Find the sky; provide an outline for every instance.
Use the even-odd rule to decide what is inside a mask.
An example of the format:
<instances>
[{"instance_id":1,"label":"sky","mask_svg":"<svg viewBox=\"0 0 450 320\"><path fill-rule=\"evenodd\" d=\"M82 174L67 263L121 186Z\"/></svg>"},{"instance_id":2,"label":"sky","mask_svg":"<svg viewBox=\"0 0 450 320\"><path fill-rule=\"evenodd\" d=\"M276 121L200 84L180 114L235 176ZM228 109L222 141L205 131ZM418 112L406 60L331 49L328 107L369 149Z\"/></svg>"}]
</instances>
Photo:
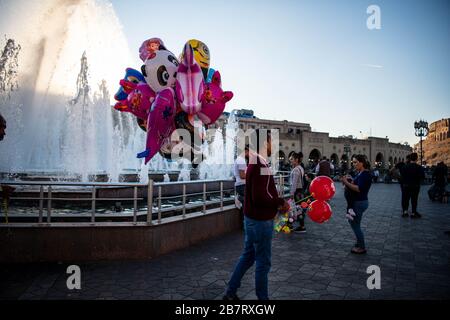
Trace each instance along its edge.
<instances>
[{"instance_id":1,"label":"sky","mask_svg":"<svg viewBox=\"0 0 450 320\"><path fill-rule=\"evenodd\" d=\"M142 64L137 53L143 40L153 37L161 38L168 49L178 57L187 39L199 39L208 45L211 55L211 67L221 72L223 89L233 91L234 97L227 105L225 111L242 108L252 109L258 118L309 123L314 131L329 132L331 136L353 135L359 138L370 135L389 138L391 142L408 142L411 146L419 140L414 134L414 121L425 118L429 123L450 116L450 0L417 1L413 0L344 0L260 1L246 0L207 1L193 0L187 1L111 0L135 59L135 69ZM369 30L366 22L370 15L366 10L371 4L380 7L381 29Z\"/></svg>"}]
</instances>

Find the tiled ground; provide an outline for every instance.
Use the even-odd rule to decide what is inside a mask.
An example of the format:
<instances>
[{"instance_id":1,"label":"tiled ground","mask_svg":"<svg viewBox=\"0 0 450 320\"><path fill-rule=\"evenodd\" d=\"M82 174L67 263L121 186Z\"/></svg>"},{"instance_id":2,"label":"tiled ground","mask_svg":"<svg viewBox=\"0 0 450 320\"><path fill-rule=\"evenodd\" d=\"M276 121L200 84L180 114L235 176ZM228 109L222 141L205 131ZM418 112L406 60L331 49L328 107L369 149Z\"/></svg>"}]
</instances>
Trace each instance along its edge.
<instances>
[{"instance_id":1,"label":"tiled ground","mask_svg":"<svg viewBox=\"0 0 450 320\"><path fill-rule=\"evenodd\" d=\"M345 207L342 188L338 185L338 191L331 204L334 212L332 218L328 223L320 225L307 220L307 234L276 234L273 246L273 263L269 278L270 299L450 299L450 235L443 233L450 229L450 204L433 203L426 198L427 186L422 187L419 203L419 210L423 215L422 219L416 220L400 217L400 191L398 185L375 184L370 191L370 206L363 219L363 228L365 232L368 254L364 256L356 256L349 253L354 241L353 234L344 216ZM147 261L128 261L80 263L82 289L70 291L66 288L66 264L41 264L0 266L0 299L220 299L234 265L238 259L243 243L243 233L236 232L228 235ZM367 276L366 270L369 265L378 265L381 269L381 290L369 290L366 285ZM254 299L254 266L245 276L238 294L244 299Z\"/></svg>"}]
</instances>

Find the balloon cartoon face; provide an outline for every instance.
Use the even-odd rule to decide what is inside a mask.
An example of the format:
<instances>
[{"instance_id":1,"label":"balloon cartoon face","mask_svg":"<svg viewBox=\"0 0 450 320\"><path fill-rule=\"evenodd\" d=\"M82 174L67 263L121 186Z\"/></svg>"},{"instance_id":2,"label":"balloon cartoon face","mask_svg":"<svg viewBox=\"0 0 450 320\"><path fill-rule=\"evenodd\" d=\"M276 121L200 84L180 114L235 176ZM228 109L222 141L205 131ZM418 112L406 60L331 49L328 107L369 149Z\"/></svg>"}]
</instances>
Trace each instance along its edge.
<instances>
[{"instance_id":1,"label":"balloon cartoon face","mask_svg":"<svg viewBox=\"0 0 450 320\"><path fill-rule=\"evenodd\" d=\"M140 82L145 80L143 76L140 72L136 70L131 68L127 68L125 74L124 78L120 81L120 87L114 97L117 101L125 100L126 99L128 94L133 90L136 84Z\"/></svg>"},{"instance_id":2,"label":"balloon cartoon face","mask_svg":"<svg viewBox=\"0 0 450 320\"><path fill-rule=\"evenodd\" d=\"M158 38L150 38L152 39L145 40L142 44L139 50L139 55L143 62L154 52L158 50L166 50L166 49L162 40Z\"/></svg>"},{"instance_id":3,"label":"balloon cartoon face","mask_svg":"<svg viewBox=\"0 0 450 320\"><path fill-rule=\"evenodd\" d=\"M190 44L193 50L194 54L194 58L202 70L203 75L205 80L207 78L208 70L210 63L210 52L206 44L200 41L195 39L191 39L185 44ZM184 51L181 55L180 60L183 60L184 55Z\"/></svg>"},{"instance_id":4,"label":"balloon cartoon face","mask_svg":"<svg viewBox=\"0 0 450 320\"><path fill-rule=\"evenodd\" d=\"M170 51L166 50L159 50L152 53L145 62L145 63L141 68L142 73L147 83L153 91L158 92L166 88L174 86L178 69L179 63L175 56Z\"/></svg>"}]
</instances>

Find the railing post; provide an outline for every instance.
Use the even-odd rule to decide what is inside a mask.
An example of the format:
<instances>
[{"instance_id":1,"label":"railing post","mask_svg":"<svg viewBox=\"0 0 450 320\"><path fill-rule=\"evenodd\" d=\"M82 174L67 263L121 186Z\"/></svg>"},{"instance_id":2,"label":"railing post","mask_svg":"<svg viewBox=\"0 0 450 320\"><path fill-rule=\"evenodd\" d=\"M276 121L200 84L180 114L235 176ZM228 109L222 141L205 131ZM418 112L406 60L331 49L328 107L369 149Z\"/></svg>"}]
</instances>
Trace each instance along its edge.
<instances>
[{"instance_id":1,"label":"railing post","mask_svg":"<svg viewBox=\"0 0 450 320\"><path fill-rule=\"evenodd\" d=\"M136 224L137 222L137 205L138 187L136 186L134 186L134 191L133 204L133 223Z\"/></svg>"},{"instance_id":2,"label":"railing post","mask_svg":"<svg viewBox=\"0 0 450 320\"><path fill-rule=\"evenodd\" d=\"M147 223L151 225L152 223L152 219L153 201L153 180L151 179L149 179L148 187L147 192L148 190L147 197L147 208L148 206L147 213Z\"/></svg>"},{"instance_id":3,"label":"railing post","mask_svg":"<svg viewBox=\"0 0 450 320\"><path fill-rule=\"evenodd\" d=\"M161 221L161 200L162 192L162 188L163 187L159 186L158 191L158 222L160 225Z\"/></svg>"},{"instance_id":4,"label":"railing post","mask_svg":"<svg viewBox=\"0 0 450 320\"><path fill-rule=\"evenodd\" d=\"M94 223L95 223L95 219L96 203L96 188L94 184L92 187L92 201L91 208L92 206L91 213L91 222Z\"/></svg>"},{"instance_id":5,"label":"railing post","mask_svg":"<svg viewBox=\"0 0 450 320\"><path fill-rule=\"evenodd\" d=\"M50 223L51 221L51 203L52 193L52 189L51 185L48 186L47 199L47 223Z\"/></svg>"},{"instance_id":6,"label":"railing post","mask_svg":"<svg viewBox=\"0 0 450 320\"><path fill-rule=\"evenodd\" d=\"M203 214L206 214L206 182L204 182L203 185Z\"/></svg>"},{"instance_id":7,"label":"railing post","mask_svg":"<svg viewBox=\"0 0 450 320\"><path fill-rule=\"evenodd\" d=\"M184 220L185 219L186 209L186 185L184 182L183 187L183 201L182 199L183 205L183 212L182 216Z\"/></svg>"},{"instance_id":8,"label":"railing post","mask_svg":"<svg viewBox=\"0 0 450 320\"><path fill-rule=\"evenodd\" d=\"M41 224L43 221L43 212L44 194L44 187L42 184L40 187L40 192L39 209L39 217L38 222Z\"/></svg>"},{"instance_id":9,"label":"railing post","mask_svg":"<svg viewBox=\"0 0 450 320\"><path fill-rule=\"evenodd\" d=\"M223 211L223 181L221 181L220 184L220 201L221 211Z\"/></svg>"},{"instance_id":10,"label":"railing post","mask_svg":"<svg viewBox=\"0 0 450 320\"><path fill-rule=\"evenodd\" d=\"M282 175L280 172L278 182L279 191L278 189L279 195L280 198L282 195Z\"/></svg>"}]
</instances>

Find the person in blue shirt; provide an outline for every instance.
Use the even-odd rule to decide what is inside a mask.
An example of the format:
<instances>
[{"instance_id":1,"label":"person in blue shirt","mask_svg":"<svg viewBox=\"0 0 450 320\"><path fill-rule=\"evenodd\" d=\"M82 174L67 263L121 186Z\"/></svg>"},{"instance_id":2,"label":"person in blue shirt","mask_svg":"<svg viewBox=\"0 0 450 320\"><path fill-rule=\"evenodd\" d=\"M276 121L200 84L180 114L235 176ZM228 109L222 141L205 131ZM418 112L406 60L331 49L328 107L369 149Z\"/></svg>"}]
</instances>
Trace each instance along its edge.
<instances>
[{"instance_id":1,"label":"person in blue shirt","mask_svg":"<svg viewBox=\"0 0 450 320\"><path fill-rule=\"evenodd\" d=\"M351 195L353 202L353 210L355 214L354 219L349 219L349 223L352 228L357 240L355 245L351 250L352 253L357 254L362 254L366 253L364 237L361 227L361 222L363 214L368 208L369 204L368 199L368 193L370 189L372 181L372 177L370 171L370 164L366 157L366 156L360 154L353 157L352 161L353 165L357 172L357 174L352 181L349 175L341 177L341 180L347 190Z\"/></svg>"}]
</instances>

